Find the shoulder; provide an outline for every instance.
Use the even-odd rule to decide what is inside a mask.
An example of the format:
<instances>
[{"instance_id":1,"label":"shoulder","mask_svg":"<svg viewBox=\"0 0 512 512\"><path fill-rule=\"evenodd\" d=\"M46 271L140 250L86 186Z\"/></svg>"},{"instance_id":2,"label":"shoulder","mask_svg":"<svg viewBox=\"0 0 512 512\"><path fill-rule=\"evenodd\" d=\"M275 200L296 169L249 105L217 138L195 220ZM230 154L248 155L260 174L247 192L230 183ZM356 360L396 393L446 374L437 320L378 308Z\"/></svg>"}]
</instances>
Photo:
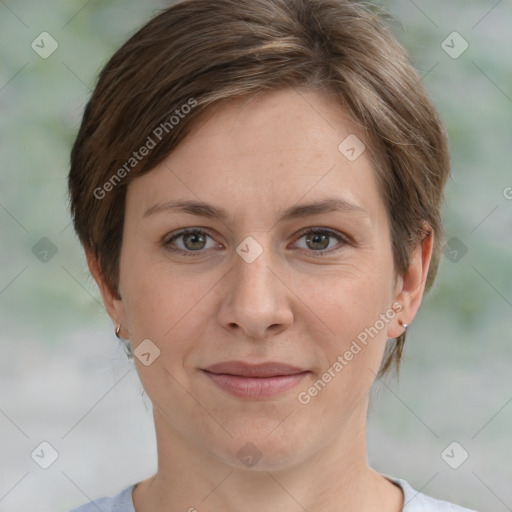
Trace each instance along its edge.
<instances>
[{"instance_id":1,"label":"shoulder","mask_svg":"<svg viewBox=\"0 0 512 512\"><path fill-rule=\"evenodd\" d=\"M407 481L385 475L383 476L400 486L404 494L404 506L402 512L476 512L476 511L462 507L446 501L433 498L415 490L411 486Z\"/></svg>"},{"instance_id":2,"label":"shoulder","mask_svg":"<svg viewBox=\"0 0 512 512\"><path fill-rule=\"evenodd\" d=\"M104 497L80 506L71 510L70 512L98 512L99 509L102 512L135 512L132 499L132 491L137 484L133 484L123 490L118 494L114 496Z\"/></svg>"}]
</instances>

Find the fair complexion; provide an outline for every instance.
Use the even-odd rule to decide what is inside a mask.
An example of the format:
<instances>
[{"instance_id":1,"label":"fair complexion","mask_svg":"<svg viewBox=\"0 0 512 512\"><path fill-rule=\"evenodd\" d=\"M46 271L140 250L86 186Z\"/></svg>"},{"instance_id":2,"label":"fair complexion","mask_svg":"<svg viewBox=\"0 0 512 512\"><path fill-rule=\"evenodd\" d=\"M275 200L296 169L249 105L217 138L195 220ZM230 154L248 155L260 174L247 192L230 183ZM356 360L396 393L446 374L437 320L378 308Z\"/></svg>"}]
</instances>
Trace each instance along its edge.
<instances>
[{"instance_id":1,"label":"fair complexion","mask_svg":"<svg viewBox=\"0 0 512 512\"><path fill-rule=\"evenodd\" d=\"M130 183L127 193L119 282L119 299L105 284L94 257L88 253L88 264L101 290L108 313L135 350L142 341L149 338L160 350L160 356L146 367L135 357L138 373L153 406L158 452L158 473L136 486L132 498L137 512L175 511L274 512L324 511L399 512L403 505L402 490L368 466L365 435L369 391L379 369L387 339L399 336L404 331L399 321L411 323L421 302L432 251L432 234L414 250L407 274L395 276L388 217L367 150L352 163L337 148L350 133L365 138L347 119L342 109L325 93L287 89L225 104L203 122L156 168ZM271 398L237 397L220 388L202 371L207 365L237 359L252 363L279 361L309 371L297 385ZM376 323L398 301L402 308L308 404L297 399L299 392L308 390L349 348L360 332ZM281 219L284 210L330 198L343 200L343 209ZM169 208L169 203L178 200L205 201L227 213L225 220ZM247 237L252 237L263 252L250 264L235 251ZM237 454L248 443L261 458L250 467ZM181 228L196 228L200 233L175 237ZM308 232L312 228L331 229L335 234Z\"/></svg>"}]
</instances>

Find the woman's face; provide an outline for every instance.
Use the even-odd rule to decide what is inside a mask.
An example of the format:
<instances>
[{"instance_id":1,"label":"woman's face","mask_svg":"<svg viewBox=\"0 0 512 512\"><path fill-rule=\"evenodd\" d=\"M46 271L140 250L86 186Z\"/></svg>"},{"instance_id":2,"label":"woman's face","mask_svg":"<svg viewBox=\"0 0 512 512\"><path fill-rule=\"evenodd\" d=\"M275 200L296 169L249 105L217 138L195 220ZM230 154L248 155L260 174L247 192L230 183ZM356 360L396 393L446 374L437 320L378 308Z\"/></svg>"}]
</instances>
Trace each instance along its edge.
<instances>
[{"instance_id":1,"label":"woman's face","mask_svg":"<svg viewBox=\"0 0 512 512\"><path fill-rule=\"evenodd\" d=\"M299 92L289 89L264 94L249 102L234 101L223 106L188 136L160 166L133 181L128 187L120 271L120 300L114 300L114 317L129 335L141 381L153 404L160 429L234 467L248 467L261 456L257 468L281 468L301 462L343 438L348 443L364 429L368 393L378 371L387 338L402 334L398 319L409 321L399 310L401 280L394 277L389 221L367 151L361 145L362 135L348 123L342 110L327 96L317 92ZM297 367L293 376L257 378L218 376L203 371L214 364L239 360L251 364L276 362ZM208 203L212 208L178 209L170 206L177 201ZM339 201L337 209L302 207L327 201ZM184 228L194 228L197 233L178 234ZM212 214L222 210L225 219Z\"/></svg>"}]
</instances>

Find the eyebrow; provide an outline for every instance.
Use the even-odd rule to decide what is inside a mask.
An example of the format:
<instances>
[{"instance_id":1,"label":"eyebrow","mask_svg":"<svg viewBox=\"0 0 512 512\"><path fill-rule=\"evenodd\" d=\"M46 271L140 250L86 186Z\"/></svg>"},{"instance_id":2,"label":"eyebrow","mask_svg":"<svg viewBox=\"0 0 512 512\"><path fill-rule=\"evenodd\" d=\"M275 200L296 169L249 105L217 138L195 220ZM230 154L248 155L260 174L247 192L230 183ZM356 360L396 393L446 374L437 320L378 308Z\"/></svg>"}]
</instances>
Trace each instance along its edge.
<instances>
[{"instance_id":1,"label":"eyebrow","mask_svg":"<svg viewBox=\"0 0 512 512\"><path fill-rule=\"evenodd\" d=\"M226 222L230 221L230 215L222 208L207 202L203 202L190 200L177 200L157 203L145 211L143 218L159 213L163 213L173 211L188 213L193 215L216 219ZM369 217L368 212L361 207L339 198L328 198L323 200L290 207L283 211L278 221L283 221L337 211L346 212L351 212L364 215Z\"/></svg>"}]
</instances>

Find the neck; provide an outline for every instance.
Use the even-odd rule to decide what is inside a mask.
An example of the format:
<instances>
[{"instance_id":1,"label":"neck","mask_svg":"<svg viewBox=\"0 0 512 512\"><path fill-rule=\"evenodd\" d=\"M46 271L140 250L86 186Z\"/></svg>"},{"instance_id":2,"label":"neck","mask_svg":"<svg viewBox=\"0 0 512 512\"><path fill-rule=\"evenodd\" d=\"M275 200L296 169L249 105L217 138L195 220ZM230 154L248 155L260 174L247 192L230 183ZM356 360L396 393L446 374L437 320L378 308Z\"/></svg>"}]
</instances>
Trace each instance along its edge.
<instances>
[{"instance_id":1,"label":"neck","mask_svg":"<svg viewBox=\"0 0 512 512\"><path fill-rule=\"evenodd\" d=\"M295 512L305 510L312 512L331 510L342 512L357 510L361 512L401 512L403 504L402 490L370 468L367 461L365 430L366 409L354 415L352 423L335 439L326 439L323 447L300 461L286 466L270 467L256 463L252 468L242 469L197 446L180 434L158 410L154 408L154 413L158 452L158 472L152 477L139 484L133 492L133 500L137 512L151 512L170 509L194 512L234 511L257 512L264 511Z\"/></svg>"}]
</instances>

